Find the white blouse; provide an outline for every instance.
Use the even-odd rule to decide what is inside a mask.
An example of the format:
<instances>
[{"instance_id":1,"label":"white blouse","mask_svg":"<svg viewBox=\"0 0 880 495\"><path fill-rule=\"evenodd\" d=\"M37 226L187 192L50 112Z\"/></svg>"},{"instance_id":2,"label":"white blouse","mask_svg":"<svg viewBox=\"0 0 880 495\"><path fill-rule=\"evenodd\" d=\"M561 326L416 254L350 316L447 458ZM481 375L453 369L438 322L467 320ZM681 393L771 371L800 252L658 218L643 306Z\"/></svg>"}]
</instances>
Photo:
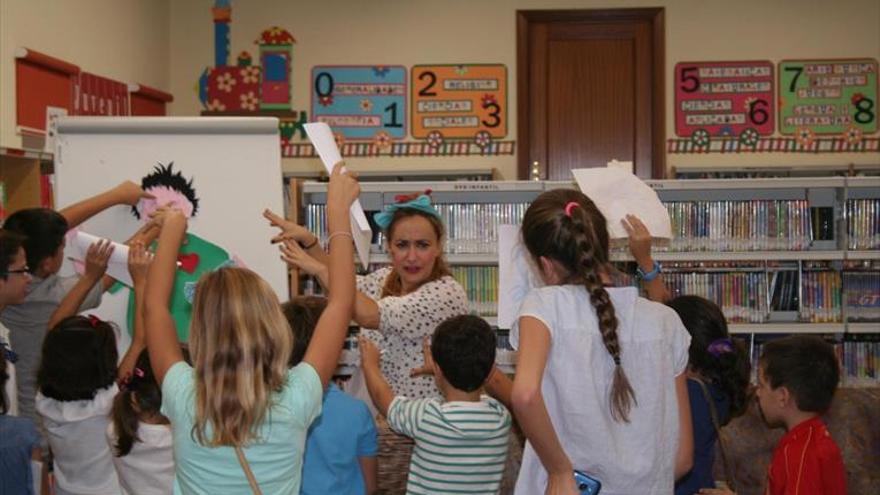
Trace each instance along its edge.
<instances>
[{"instance_id":1,"label":"white blouse","mask_svg":"<svg viewBox=\"0 0 880 495\"><path fill-rule=\"evenodd\" d=\"M395 395L403 395L409 398L441 397L432 376L410 377L410 370L423 365L422 344L424 336L430 336L441 322L453 316L468 314L468 302L464 288L450 275L424 284L416 290L404 296L389 296L379 299L386 280L392 272L392 267L384 267L368 275L357 277L357 289L376 301L379 308L379 331L365 329L365 336L374 341L385 353L382 357L382 372L390 384Z\"/></svg>"}]
</instances>

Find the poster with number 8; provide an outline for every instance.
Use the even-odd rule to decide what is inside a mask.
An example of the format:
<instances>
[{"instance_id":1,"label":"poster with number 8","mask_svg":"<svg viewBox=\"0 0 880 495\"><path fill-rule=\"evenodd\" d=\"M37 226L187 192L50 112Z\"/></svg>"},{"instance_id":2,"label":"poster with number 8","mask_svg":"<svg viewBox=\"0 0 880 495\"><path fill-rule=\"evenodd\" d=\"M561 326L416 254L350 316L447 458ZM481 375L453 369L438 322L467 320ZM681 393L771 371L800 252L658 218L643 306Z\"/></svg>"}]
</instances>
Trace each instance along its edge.
<instances>
[{"instance_id":1,"label":"poster with number 8","mask_svg":"<svg viewBox=\"0 0 880 495\"><path fill-rule=\"evenodd\" d=\"M779 89L780 107L779 130L781 134L797 134L804 137L814 134L846 134L851 137L876 132L878 128L877 122L878 64L877 59L843 59L839 60L792 60L779 62Z\"/></svg>"},{"instance_id":2,"label":"poster with number 8","mask_svg":"<svg viewBox=\"0 0 880 495\"><path fill-rule=\"evenodd\" d=\"M412 133L414 138L426 138L430 140L455 139L475 139L478 143L486 140L502 138L507 135L507 117L506 66L499 64L464 64L460 65L417 65L412 67Z\"/></svg>"},{"instance_id":3,"label":"poster with number 8","mask_svg":"<svg viewBox=\"0 0 880 495\"><path fill-rule=\"evenodd\" d=\"M676 135L683 137L690 137L696 140L707 140L710 136L737 137L753 142L759 135L769 135L773 133L775 123L773 77L773 64L768 61L721 61L717 62L682 62L675 65L675 109Z\"/></svg>"},{"instance_id":4,"label":"poster with number 8","mask_svg":"<svg viewBox=\"0 0 880 495\"><path fill-rule=\"evenodd\" d=\"M311 122L326 122L337 136L354 141L372 141L382 144L389 144L391 139L404 139L407 133L406 122L407 70L402 66L316 66L312 68L311 87Z\"/></svg>"}]
</instances>

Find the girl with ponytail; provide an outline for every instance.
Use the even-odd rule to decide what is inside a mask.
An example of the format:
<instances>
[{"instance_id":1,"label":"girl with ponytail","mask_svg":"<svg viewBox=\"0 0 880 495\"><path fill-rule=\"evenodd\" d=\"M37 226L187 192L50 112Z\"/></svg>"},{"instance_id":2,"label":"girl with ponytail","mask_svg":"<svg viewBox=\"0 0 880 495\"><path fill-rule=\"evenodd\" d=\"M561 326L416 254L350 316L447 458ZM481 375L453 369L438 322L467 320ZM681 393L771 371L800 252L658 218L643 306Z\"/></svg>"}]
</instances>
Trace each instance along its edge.
<instances>
[{"instance_id":1,"label":"girl with ponytail","mask_svg":"<svg viewBox=\"0 0 880 495\"><path fill-rule=\"evenodd\" d=\"M605 219L591 200L578 191L561 189L545 192L532 203L523 218L522 239L547 286L532 290L520 306L518 319L511 331L511 343L520 350L511 401L518 420L528 440L516 486L516 493L577 494L572 470L581 470L602 481L602 494L670 494L676 479L689 471L693 453L690 416L685 375L690 337L676 314L670 308L639 297L636 288L608 288L609 241Z\"/></svg>"},{"instance_id":2,"label":"girl with ponytail","mask_svg":"<svg viewBox=\"0 0 880 495\"><path fill-rule=\"evenodd\" d=\"M720 308L714 303L701 297L688 295L677 297L668 303L678 314L691 336L687 384L691 406L694 438L694 465L692 470L676 484L675 495L690 495L696 493L702 488L715 488L713 466L715 459L715 447L718 436L716 428L726 425L732 418L742 415L747 408L750 367L748 354L741 342L731 339L725 318ZM732 484L732 473L725 459L723 459L728 485Z\"/></svg>"}]
</instances>

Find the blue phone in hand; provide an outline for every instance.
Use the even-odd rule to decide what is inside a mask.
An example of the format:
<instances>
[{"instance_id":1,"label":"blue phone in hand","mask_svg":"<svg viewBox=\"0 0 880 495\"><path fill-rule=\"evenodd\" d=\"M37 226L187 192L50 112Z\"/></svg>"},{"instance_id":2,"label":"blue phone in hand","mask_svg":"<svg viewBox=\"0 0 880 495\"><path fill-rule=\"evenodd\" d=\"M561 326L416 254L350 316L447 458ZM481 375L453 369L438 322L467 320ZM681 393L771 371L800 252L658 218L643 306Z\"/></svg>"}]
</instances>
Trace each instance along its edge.
<instances>
[{"instance_id":1,"label":"blue phone in hand","mask_svg":"<svg viewBox=\"0 0 880 495\"><path fill-rule=\"evenodd\" d=\"M597 495L601 489L601 482L595 478L579 470L574 470L574 476L576 485L580 495Z\"/></svg>"}]
</instances>

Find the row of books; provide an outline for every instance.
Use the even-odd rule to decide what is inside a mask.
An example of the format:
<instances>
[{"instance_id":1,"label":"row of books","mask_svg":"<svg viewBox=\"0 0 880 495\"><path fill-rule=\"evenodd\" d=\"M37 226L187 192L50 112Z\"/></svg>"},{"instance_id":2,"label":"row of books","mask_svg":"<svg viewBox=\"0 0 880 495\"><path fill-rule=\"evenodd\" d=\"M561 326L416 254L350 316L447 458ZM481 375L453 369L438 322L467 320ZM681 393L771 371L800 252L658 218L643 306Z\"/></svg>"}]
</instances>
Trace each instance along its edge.
<instances>
[{"instance_id":1,"label":"row of books","mask_svg":"<svg viewBox=\"0 0 880 495\"><path fill-rule=\"evenodd\" d=\"M847 316L850 321L880 321L880 271L844 271L842 274L843 296L846 306Z\"/></svg>"},{"instance_id":2,"label":"row of books","mask_svg":"<svg viewBox=\"0 0 880 495\"><path fill-rule=\"evenodd\" d=\"M858 250L880 249L880 199L861 199L857 200L847 200L845 206L845 215L848 235L847 248Z\"/></svg>"},{"instance_id":3,"label":"row of books","mask_svg":"<svg viewBox=\"0 0 880 495\"><path fill-rule=\"evenodd\" d=\"M670 216L673 236L670 245L671 251L742 251L765 250L807 250L813 240L813 228L809 203L805 200L754 200L750 201L677 201L664 203Z\"/></svg>"},{"instance_id":4,"label":"row of books","mask_svg":"<svg viewBox=\"0 0 880 495\"><path fill-rule=\"evenodd\" d=\"M880 385L880 340L877 335L846 336L842 341L832 341L840 366L840 386L855 387ZM751 354L751 379L753 383L757 383L757 376L759 360L765 342L777 336L754 343Z\"/></svg>"},{"instance_id":5,"label":"row of books","mask_svg":"<svg viewBox=\"0 0 880 495\"><path fill-rule=\"evenodd\" d=\"M673 237L668 249L677 252L710 251L800 250L809 249L815 240L834 240L834 209L829 207L810 207L808 200L754 200L750 201L676 201L664 203L670 216ZM447 232L446 253L497 253L498 226L504 224L519 224L530 203L515 203L440 203L435 205L445 224ZM864 250L880 248L880 199L846 201L848 248ZM306 207L305 226L323 239L327 233L325 206L318 204L311 204ZM385 248L381 230L372 223L372 212L368 212L374 234L372 245L381 253Z\"/></svg>"},{"instance_id":6,"label":"row of books","mask_svg":"<svg viewBox=\"0 0 880 495\"><path fill-rule=\"evenodd\" d=\"M842 322L842 279L839 271L805 271L802 275L802 297L800 305L800 320L815 323Z\"/></svg>"},{"instance_id":7,"label":"row of books","mask_svg":"<svg viewBox=\"0 0 880 495\"><path fill-rule=\"evenodd\" d=\"M450 268L453 276L462 286L466 292L472 314L483 316L495 315L497 311L498 291L498 266L454 266Z\"/></svg>"},{"instance_id":8,"label":"row of books","mask_svg":"<svg viewBox=\"0 0 880 495\"><path fill-rule=\"evenodd\" d=\"M697 295L715 302L721 308L729 323L760 323L766 321L769 315L767 292L767 279L765 273L757 272L709 273L691 272L677 272L665 274L665 281L674 298L683 295Z\"/></svg>"}]
</instances>

